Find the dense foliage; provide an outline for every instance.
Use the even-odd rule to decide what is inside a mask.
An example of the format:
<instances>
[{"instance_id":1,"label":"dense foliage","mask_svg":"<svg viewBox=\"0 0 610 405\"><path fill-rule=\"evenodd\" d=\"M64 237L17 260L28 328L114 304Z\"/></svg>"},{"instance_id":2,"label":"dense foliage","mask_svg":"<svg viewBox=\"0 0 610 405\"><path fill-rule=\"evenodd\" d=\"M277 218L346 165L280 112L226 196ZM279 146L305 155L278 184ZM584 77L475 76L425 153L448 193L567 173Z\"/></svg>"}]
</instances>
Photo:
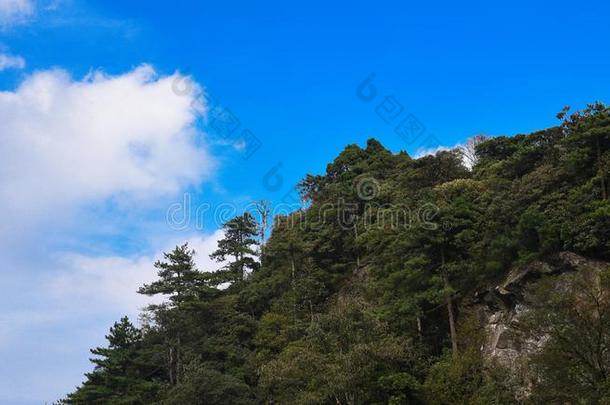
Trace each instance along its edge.
<instances>
[{"instance_id":1,"label":"dense foliage","mask_svg":"<svg viewBox=\"0 0 610 405\"><path fill-rule=\"evenodd\" d=\"M527 135L475 139L466 147L416 159L403 152L394 155L372 138L364 148L351 144L328 166L325 175L308 175L299 186L307 207L274 219L272 233L266 243L255 217L248 212L225 224L225 238L211 257L229 263L217 274L196 268L188 245L179 246L156 265L159 279L138 291L145 295L165 294L165 304L148 307L140 330L124 318L109 331L107 348L93 349L95 369L66 401L73 403L249 404L253 403L306 404L384 404L429 403L434 404L513 403L518 400L545 403L603 402L610 390L609 284L606 279L573 284L580 289L564 295L551 286L539 293L540 310L532 312L533 325L527 333L550 335L548 349L531 361L541 376L529 397L519 397L508 371L486 359L480 349L485 334L469 311L474 293L501 280L512 267L565 250L599 260L610 261L610 207L608 181L610 173L610 110L599 103L571 115L565 110L558 115L561 125ZM593 288L595 294L581 305L596 306L598 313L579 318L578 299ZM583 349L584 360L568 352L572 344ZM549 308L561 308L550 317L543 316Z\"/></svg>"}]
</instances>

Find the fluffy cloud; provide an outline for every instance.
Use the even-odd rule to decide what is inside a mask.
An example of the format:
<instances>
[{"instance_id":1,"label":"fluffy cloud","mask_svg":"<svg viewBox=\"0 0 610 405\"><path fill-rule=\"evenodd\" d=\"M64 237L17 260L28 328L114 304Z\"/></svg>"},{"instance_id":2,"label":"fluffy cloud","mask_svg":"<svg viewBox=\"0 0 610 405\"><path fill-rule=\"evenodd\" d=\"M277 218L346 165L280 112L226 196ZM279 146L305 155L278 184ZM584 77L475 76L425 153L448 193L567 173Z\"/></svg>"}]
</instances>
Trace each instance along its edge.
<instances>
[{"instance_id":1,"label":"fluffy cloud","mask_svg":"<svg viewBox=\"0 0 610 405\"><path fill-rule=\"evenodd\" d=\"M77 312L85 313L90 315L95 312L113 310L130 315L134 319L137 315L137 311L152 302L159 302L162 297L155 299L137 294L138 288L145 283L149 283L157 278L153 263L157 260L162 259L162 252L158 252L154 255L148 256L123 257L119 256L99 256L95 257L79 254L66 254L61 256L58 261L58 267L63 270L48 275L47 281L43 282L45 290L49 291L55 307L65 308L72 316ZM222 265L209 259L209 254L217 248L217 242L223 237L223 232L219 230L209 235L195 235L186 239L190 247L196 251L195 257L197 268L203 271L215 271ZM168 251L178 244L184 243L184 240L168 241L163 250Z\"/></svg>"},{"instance_id":2,"label":"fluffy cloud","mask_svg":"<svg viewBox=\"0 0 610 405\"><path fill-rule=\"evenodd\" d=\"M138 285L154 276L150 270L155 256L128 257L99 254L89 256L76 252L62 254L54 252L53 239L76 237L83 230L102 228L127 221L125 225L133 232L133 225L120 216L121 210L104 219L93 219L98 211L89 208L102 206L108 200L135 203L128 206L133 210L146 210L143 205L163 205L165 200L189 185L198 184L210 176L215 164L206 148L202 133L197 128L198 120L205 111L199 85L178 74L160 77L151 66L144 65L122 75L113 77L97 71L80 80L74 80L63 70L43 70L28 77L15 90L0 92L0 183L0 207L5 217L0 224L0 243L20 261L34 251L51 280L43 281L56 298L69 291L83 293L83 301L91 306L135 309L141 298L134 293ZM207 239L193 238L194 247L209 248ZM177 82L185 85L175 92ZM92 240L87 246L96 246ZM44 248L50 251L45 257Z\"/></svg>"},{"instance_id":3,"label":"fluffy cloud","mask_svg":"<svg viewBox=\"0 0 610 405\"><path fill-rule=\"evenodd\" d=\"M466 142L449 147L441 145L433 148L419 148L414 155L415 159L430 155L435 155L440 152L454 150L459 152L463 163L466 168L472 169L477 160L476 151L476 146L480 143L489 138L489 136L481 134L468 138Z\"/></svg>"},{"instance_id":4,"label":"fluffy cloud","mask_svg":"<svg viewBox=\"0 0 610 405\"><path fill-rule=\"evenodd\" d=\"M143 65L123 74L113 76L96 71L79 80L60 69L39 71L28 76L14 89L0 91L0 210L4 216L0 223L1 273L5 288L0 300L0 357L7 360L0 367L0 402L40 398L41 393L65 393L75 385L87 367L87 348L96 342L102 343L104 333L112 322L125 314L135 317L139 309L152 300L136 293L138 286L157 277L152 263L166 250L187 239L198 252L197 265L206 270L216 269L207 259L221 233L186 237L169 232L164 222L165 206L188 187L197 187L213 175L215 163L198 123L206 111L200 86L180 74L161 76L151 66ZM68 373L47 386L42 382L57 376L57 363L61 358ZM139 239L138 246L126 248L120 242ZM40 339L45 341L45 355L32 355L41 351ZM13 370L37 370L38 375L20 373ZM0 0L0 10L7 5Z\"/></svg>"},{"instance_id":5,"label":"fluffy cloud","mask_svg":"<svg viewBox=\"0 0 610 405\"><path fill-rule=\"evenodd\" d=\"M35 8L34 4L32 0L0 0L0 26L7 26L23 22L33 15Z\"/></svg>"},{"instance_id":6,"label":"fluffy cloud","mask_svg":"<svg viewBox=\"0 0 610 405\"><path fill-rule=\"evenodd\" d=\"M83 205L103 201L109 198L149 199L174 193L190 184L196 184L207 178L214 166L214 161L206 150L202 135L197 129L197 119L206 111L201 100L201 88L194 83L187 86L188 91L174 92L175 81L190 79L177 75L159 77L152 67L145 65L119 76L110 76L97 71L80 80L74 80L63 70L49 70L35 73L27 78L16 90L0 92L0 173L0 194L7 197L0 203L4 213L33 223L70 211Z\"/></svg>"},{"instance_id":7,"label":"fluffy cloud","mask_svg":"<svg viewBox=\"0 0 610 405\"><path fill-rule=\"evenodd\" d=\"M413 158L418 159L425 156L433 156L437 154L439 152L445 151L449 151L460 147L461 145L462 144L458 144L453 147L442 146L442 145L436 147L428 148L418 148L414 154Z\"/></svg>"},{"instance_id":8,"label":"fluffy cloud","mask_svg":"<svg viewBox=\"0 0 610 405\"><path fill-rule=\"evenodd\" d=\"M25 66L25 61L22 57L18 56L14 56L6 54L0 54L0 71L11 68L18 69L23 69Z\"/></svg>"},{"instance_id":9,"label":"fluffy cloud","mask_svg":"<svg viewBox=\"0 0 610 405\"><path fill-rule=\"evenodd\" d=\"M111 323L126 315L135 322L140 309L148 304L161 301L162 297L146 297L136 293L141 284L156 280L156 270L153 266L154 261L162 258L162 251L153 254L128 256L114 255L95 256L71 253L63 253L49 259L43 274L31 274L22 285L8 284L19 293L4 303L0 316L0 356L5 360L0 366L0 403L17 403L22 400L31 403L42 403L41 398L50 402L70 391L82 380L83 373L92 367L87 360L88 349L93 346L106 344L103 337ZM196 251L196 264L199 269L209 271L217 270L221 265L210 260L208 255L214 250L223 234L220 230L211 234L187 236L188 244ZM167 240L161 250L171 250L176 244L184 243L184 239ZM3 298L10 297L11 291L4 291ZM62 362L62 367L57 368L58 361ZM8 310L7 306L12 306L15 310Z\"/></svg>"},{"instance_id":10,"label":"fluffy cloud","mask_svg":"<svg viewBox=\"0 0 610 405\"><path fill-rule=\"evenodd\" d=\"M20 268L19 272L0 270L1 275L17 290L31 279L35 287L31 292L48 300L38 315L55 320L109 309L133 314L146 300L135 292L139 285L156 277L151 264L162 254L144 255L83 254L76 252L56 253L51 240L69 237L76 230L86 236L102 225L113 227L107 221L122 223L130 220L118 211L101 224L92 223L91 207L103 206L107 200L117 200L163 204L164 199L187 186L200 183L210 175L215 165L203 142L203 135L197 128L198 120L205 111L199 85L178 74L160 77L151 66L144 65L117 77L95 72L80 80L74 80L63 70L41 71L28 77L14 91L0 91L0 191L3 220L0 224L0 242L7 250L9 268ZM211 267L205 260L220 234L191 237L192 247L202 251L202 266ZM162 247L167 249L180 242L166 239ZM3 323L7 326L15 320L9 317ZM85 238L84 245L95 246L94 239L87 243ZM68 226L62 220L83 225Z\"/></svg>"}]
</instances>

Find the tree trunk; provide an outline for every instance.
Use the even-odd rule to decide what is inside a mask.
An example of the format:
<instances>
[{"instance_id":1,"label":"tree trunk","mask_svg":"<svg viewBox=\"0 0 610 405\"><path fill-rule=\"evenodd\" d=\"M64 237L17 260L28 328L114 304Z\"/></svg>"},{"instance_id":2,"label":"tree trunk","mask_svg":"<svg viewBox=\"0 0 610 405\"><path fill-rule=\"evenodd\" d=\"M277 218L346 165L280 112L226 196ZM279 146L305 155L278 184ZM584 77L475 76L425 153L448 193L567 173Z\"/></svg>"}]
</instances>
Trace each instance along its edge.
<instances>
[{"instance_id":1,"label":"tree trunk","mask_svg":"<svg viewBox=\"0 0 610 405\"><path fill-rule=\"evenodd\" d=\"M601 154L601 149L600 144L599 135L597 135L596 138L597 157L598 163L598 170L600 174L600 179L602 195L602 199L605 200L607 199L607 192L605 175L604 171L602 167Z\"/></svg>"},{"instance_id":2,"label":"tree trunk","mask_svg":"<svg viewBox=\"0 0 610 405\"><path fill-rule=\"evenodd\" d=\"M310 314L311 325L313 325L314 320L313 305L311 300L309 300L309 304Z\"/></svg>"},{"instance_id":3,"label":"tree trunk","mask_svg":"<svg viewBox=\"0 0 610 405\"><path fill-rule=\"evenodd\" d=\"M458 355L457 334L456 330L453 309L453 305L451 295L447 296L447 306L449 322L451 338L452 346L452 353L454 357Z\"/></svg>"},{"instance_id":4,"label":"tree trunk","mask_svg":"<svg viewBox=\"0 0 610 405\"><path fill-rule=\"evenodd\" d=\"M453 303L451 294L447 294L446 303L447 307L450 332L452 347L452 354L455 358L458 354L457 333L456 331L454 313L453 308ZM444 286L446 289L450 290L451 288L445 266L445 260L444 249L441 248L441 270Z\"/></svg>"},{"instance_id":5,"label":"tree trunk","mask_svg":"<svg viewBox=\"0 0 610 405\"><path fill-rule=\"evenodd\" d=\"M296 285L296 268L294 256L291 252L291 286L293 294L293 321L296 328L297 319L296 314L297 310L296 293L295 295Z\"/></svg>"},{"instance_id":6,"label":"tree trunk","mask_svg":"<svg viewBox=\"0 0 610 405\"><path fill-rule=\"evenodd\" d=\"M170 345L169 349L169 353L168 364L169 365L168 370L169 375L170 385L175 385L176 381L175 382L174 365L174 350L172 346Z\"/></svg>"},{"instance_id":7,"label":"tree trunk","mask_svg":"<svg viewBox=\"0 0 610 405\"><path fill-rule=\"evenodd\" d=\"M178 337L177 340L176 350L175 357L175 383L177 384L180 382L181 378L181 350L180 337Z\"/></svg>"},{"instance_id":8,"label":"tree trunk","mask_svg":"<svg viewBox=\"0 0 610 405\"><path fill-rule=\"evenodd\" d=\"M356 260L357 268L360 268L360 256L358 252L356 254ZM358 237L357 222L356 223L354 226L355 241L356 241Z\"/></svg>"}]
</instances>

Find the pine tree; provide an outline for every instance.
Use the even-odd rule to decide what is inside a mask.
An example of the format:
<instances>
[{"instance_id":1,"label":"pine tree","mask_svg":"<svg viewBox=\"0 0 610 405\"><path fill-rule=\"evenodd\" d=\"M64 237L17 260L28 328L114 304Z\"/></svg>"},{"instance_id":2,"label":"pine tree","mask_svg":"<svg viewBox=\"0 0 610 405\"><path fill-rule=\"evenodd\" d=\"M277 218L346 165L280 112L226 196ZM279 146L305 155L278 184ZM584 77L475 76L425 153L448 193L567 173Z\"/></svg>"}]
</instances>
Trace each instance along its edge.
<instances>
[{"instance_id":1,"label":"pine tree","mask_svg":"<svg viewBox=\"0 0 610 405\"><path fill-rule=\"evenodd\" d=\"M258 245L256 238L258 234L258 229L256 221L251 214L246 212L240 216L235 217L222 226L226 236L218 242L218 249L209 256L218 262L230 261L229 263L216 273L217 283L231 282L235 283L245 280L249 272L253 271L259 266L256 260L257 252L256 246Z\"/></svg>"},{"instance_id":2,"label":"pine tree","mask_svg":"<svg viewBox=\"0 0 610 405\"><path fill-rule=\"evenodd\" d=\"M96 369L70 398L76 403L450 403L515 403L510 376L494 363L488 363L481 339L486 338L476 310L468 322L468 308L486 297L477 294L497 285L513 271L535 259L555 267L551 255L565 249L584 256L610 261L610 200L607 193L610 174L610 117L607 108L595 104L562 125L527 135L497 137L469 146L468 153L475 166L468 170L459 151L444 151L417 159L387 151L375 140L368 141L366 149L351 144L328 166L325 175L307 176L299 187L308 206L287 216L278 216L262 251L255 248L267 236L249 213L241 215L223 224L225 234L211 258L226 265L216 273L199 273L195 267L192 250L183 244L155 264L160 279L139 289L141 293L169 297L165 304L149 307L149 322L142 325L143 340L126 325L112 327L109 347L94 349ZM610 391L607 330L610 276L583 280L582 287L569 292L563 282L536 301L530 333L543 334L548 345L531 369L541 374L529 391L549 402L603 402ZM368 194L357 188L366 182L374 186ZM263 204L259 211L263 223L267 210ZM158 387L156 396L146 396Z\"/></svg>"},{"instance_id":3,"label":"pine tree","mask_svg":"<svg viewBox=\"0 0 610 405\"><path fill-rule=\"evenodd\" d=\"M196 269L193 257L195 253L194 250L190 250L187 243L184 244L176 247L172 252L164 253L164 257L166 261L157 261L153 266L158 269L159 280L150 284L146 284L137 291L141 294L148 295L166 294L174 305L179 305L185 302L194 300L202 295L210 295L214 290L208 285L209 275L201 272Z\"/></svg>"},{"instance_id":4,"label":"pine tree","mask_svg":"<svg viewBox=\"0 0 610 405\"><path fill-rule=\"evenodd\" d=\"M154 266L158 269L159 280L141 287L137 292L147 295L163 294L169 296L170 304L154 305L149 306L148 310L152 313L158 325L164 332L164 349L167 368L170 384L175 384L179 382L183 367L183 354L184 336L190 320L187 310L193 309L199 304L199 300L204 300L214 296L217 290L210 286L211 273L202 273L197 270L193 258L195 253L186 243L175 248L172 252L164 253L165 261L157 261Z\"/></svg>"},{"instance_id":5,"label":"pine tree","mask_svg":"<svg viewBox=\"0 0 610 405\"><path fill-rule=\"evenodd\" d=\"M95 366L94 370L86 375L86 381L73 393L68 395L66 403L83 404L147 404L154 396L160 385L146 378L152 373L138 360L142 339L142 333L130 323L127 317L123 317L110 328L110 332L106 337L109 346L91 349L91 353L97 357L90 359Z\"/></svg>"}]
</instances>

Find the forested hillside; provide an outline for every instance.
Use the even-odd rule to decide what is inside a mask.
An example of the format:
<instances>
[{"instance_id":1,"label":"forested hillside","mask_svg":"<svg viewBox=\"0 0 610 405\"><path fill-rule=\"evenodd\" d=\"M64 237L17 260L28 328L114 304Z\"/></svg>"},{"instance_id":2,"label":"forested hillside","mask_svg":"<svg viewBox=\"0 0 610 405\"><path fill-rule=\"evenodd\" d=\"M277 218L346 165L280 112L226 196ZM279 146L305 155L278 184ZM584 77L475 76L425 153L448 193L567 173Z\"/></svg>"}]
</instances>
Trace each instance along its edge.
<instances>
[{"instance_id":1,"label":"forested hillside","mask_svg":"<svg viewBox=\"0 0 610 405\"><path fill-rule=\"evenodd\" d=\"M510 272L532 263L550 262L562 251L600 263L610 262L610 203L608 199L610 170L610 109L597 103L578 113L558 113L559 125L527 135L472 139L467 147L414 159L404 152L393 154L372 138L364 148L350 144L327 168L325 175L307 175L299 187L306 208L274 218L268 241L260 231L260 218L254 213L244 213L225 224L225 237L211 257L230 264L215 274L195 267L190 246L178 246L150 269L159 273L157 281L141 287L140 294L168 296L166 304L149 306L139 329L124 317L110 329L107 347L93 349L95 368L64 402L111 404L411 404L610 403L610 267L575 269L567 283L549 275L532 289L528 299L533 303L519 331L524 342L536 336L546 342L530 357L528 376L489 357L482 348L488 331L476 316L477 297L505 279Z\"/></svg>"}]
</instances>

